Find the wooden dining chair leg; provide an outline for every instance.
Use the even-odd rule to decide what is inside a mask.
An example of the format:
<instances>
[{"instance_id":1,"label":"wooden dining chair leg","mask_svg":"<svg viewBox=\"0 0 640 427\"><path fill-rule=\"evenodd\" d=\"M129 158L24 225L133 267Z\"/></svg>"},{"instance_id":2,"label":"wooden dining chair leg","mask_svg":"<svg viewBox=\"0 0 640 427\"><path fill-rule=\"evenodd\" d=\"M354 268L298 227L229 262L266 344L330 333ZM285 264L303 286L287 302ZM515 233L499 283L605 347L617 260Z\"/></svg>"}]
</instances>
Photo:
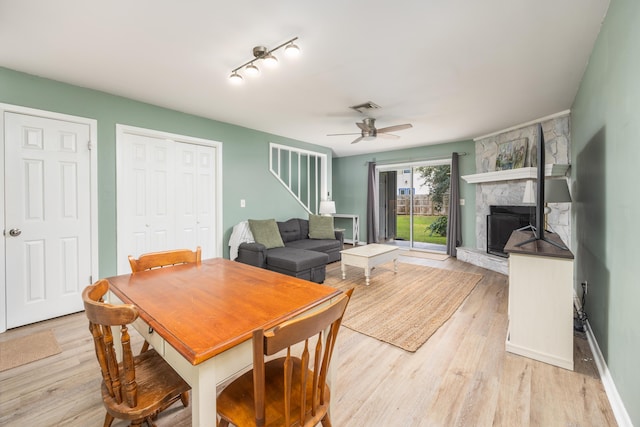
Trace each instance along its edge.
<instances>
[{"instance_id":1,"label":"wooden dining chair leg","mask_svg":"<svg viewBox=\"0 0 640 427\"><path fill-rule=\"evenodd\" d=\"M140 352L140 354L144 353L145 352L149 349L149 343L146 341L145 341Z\"/></svg>"},{"instance_id":2,"label":"wooden dining chair leg","mask_svg":"<svg viewBox=\"0 0 640 427\"><path fill-rule=\"evenodd\" d=\"M329 414L326 414L326 415L321 421L322 426L325 427L332 427L332 425L330 419Z\"/></svg>"},{"instance_id":3,"label":"wooden dining chair leg","mask_svg":"<svg viewBox=\"0 0 640 427\"><path fill-rule=\"evenodd\" d=\"M229 426L229 422L223 419L220 419L219 424L218 422L218 427L227 427Z\"/></svg>"},{"instance_id":4,"label":"wooden dining chair leg","mask_svg":"<svg viewBox=\"0 0 640 427\"><path fill-rule=\"evenodd\" d=\"M103 427L110 427L112 424L114 420L114 417L108 413L106 413L104 422Z\"/></svg>"},{"instance_id":5,"label":"wooden dining chair leg","mask_svg":"<svg viewBox=\"0 0 640 427\"><path fill-rule=\"evenodd\" d=\"M181 394L180 398L182 403L185 408L188 407L189 403L189 392L185 392Z\"/></svg>"}]
</instances>

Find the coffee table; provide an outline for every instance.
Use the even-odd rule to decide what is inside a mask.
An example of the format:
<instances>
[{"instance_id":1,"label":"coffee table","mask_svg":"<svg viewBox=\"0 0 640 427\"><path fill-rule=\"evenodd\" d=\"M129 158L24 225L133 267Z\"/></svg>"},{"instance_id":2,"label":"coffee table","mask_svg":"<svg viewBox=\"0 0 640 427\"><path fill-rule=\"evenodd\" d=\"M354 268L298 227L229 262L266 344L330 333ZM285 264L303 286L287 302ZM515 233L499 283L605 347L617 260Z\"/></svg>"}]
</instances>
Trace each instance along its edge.
<instances>
[{"instance_id":1,"label":"coffee table","mask_svg":"<svg viewBox=\"0 0 640 427\"><path fill-rule=\"evenodd\" d=\"M346 278L346 265L364 268L364 271L367 287L370 283L370 275L372 268L390 261L394 261L394 272L397 272L397 259L400 252L399 248L393 246L378 244L367 244L369 245L355 247L341 251L341 263L342 279Z\"/></svg>"}]
</instances>

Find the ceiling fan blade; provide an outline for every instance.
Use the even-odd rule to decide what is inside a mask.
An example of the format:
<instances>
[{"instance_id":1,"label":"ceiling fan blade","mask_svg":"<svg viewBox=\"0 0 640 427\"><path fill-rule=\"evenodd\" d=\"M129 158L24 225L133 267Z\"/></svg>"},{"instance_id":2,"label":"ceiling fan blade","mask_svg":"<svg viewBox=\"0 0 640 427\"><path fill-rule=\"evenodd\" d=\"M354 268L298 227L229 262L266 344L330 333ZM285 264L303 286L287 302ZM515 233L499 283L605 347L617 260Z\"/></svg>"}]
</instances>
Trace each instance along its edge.
<instances>
[{"instance_id":1,"label":"ceiling fan blade","mask_svg":"<svg viewBox=\"0 0 640 427\"><path fill-rule=\"evenodd\" d=\"M384 128L378 129L378 133L385 133L403 130L405 129L412 128L412 125L407 123L408 124L404 124L386 127Z\"/></svg>"},{"instance_id":2,"label":"ceiling fan blade","mask_svg":"<svg viewBox=\"0 0 640 427\"><path fill-rule=\"evenodd\" d=\"M339 133L337 134L327 134L327 136L336 136L353 135L359 135L362 133Z\"/></svg>"},{"instance_id":3,"label":"ceiling fan blade","mask_svg":"<svg viewBox=\"0 0 640 427\"><path fill-rule=\"evenodd\" d=\"M392 134L386 133L381 133L378 131L377 137L383 138L386 139L399 139L400 137L400 136Z\"/></svg>"},{"instance_id":4,"label":"ceiling fan blade","mask_svg":"<svg viewBox=\"0 0 640 427\"><path fill-rule=\"evenodd\" d=\"M361 137L356 138L355 140L350 143L353 144L354 144L359 142L365 138L361 136Z\"/></svg>"}]
</instances>

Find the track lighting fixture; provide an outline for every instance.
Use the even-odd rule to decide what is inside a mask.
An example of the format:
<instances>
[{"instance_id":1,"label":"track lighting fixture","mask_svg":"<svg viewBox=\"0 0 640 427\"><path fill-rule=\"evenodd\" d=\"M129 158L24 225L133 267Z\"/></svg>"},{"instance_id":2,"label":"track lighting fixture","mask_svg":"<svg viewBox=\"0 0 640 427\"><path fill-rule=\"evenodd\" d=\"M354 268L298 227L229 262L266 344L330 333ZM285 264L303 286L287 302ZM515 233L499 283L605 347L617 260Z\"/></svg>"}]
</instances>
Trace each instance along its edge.
<instances>
[{"instance_id":1,"label":"track lighting fixture","mask_svg":"<svg viewBox=\"0 0 640 427\"><path fill-rule=\"evenodd\" d=\"M257 46L253 48L254 59L247 62L232 70L228 80L235 84L239 84L243 82L243 76L237 72L244 68L244 73L251 76L255 76L260 74L260 70L255 63L261 59L267 67L272 68L278 65L278 59L273 54L274 52L283 47L285 47L284 51L287 56L296 56L300 53L300 49L294 42L299 38L296 37L285 42L270 50L263 46Z\"/></svg>"}]
</instances>

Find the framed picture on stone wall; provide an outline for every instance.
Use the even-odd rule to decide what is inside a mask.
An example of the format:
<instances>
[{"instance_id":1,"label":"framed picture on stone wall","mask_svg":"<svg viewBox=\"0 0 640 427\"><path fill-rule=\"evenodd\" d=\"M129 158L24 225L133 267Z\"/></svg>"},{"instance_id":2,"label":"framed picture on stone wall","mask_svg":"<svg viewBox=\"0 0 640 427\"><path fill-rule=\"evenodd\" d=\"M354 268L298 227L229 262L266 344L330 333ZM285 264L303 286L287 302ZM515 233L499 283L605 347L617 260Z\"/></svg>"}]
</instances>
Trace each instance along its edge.
<instances>
[{"instance_id":1,"label":"framed picture on stone wall","mask_svg":"<svg viewBox=\"0 0 640 427\"><path fill-rule=\"evenodd\" d=\"M495 170L504 170L515 169L524 167L527 152L528 138L522 138L520 139L514 140L498 144Z\"/></svg>"}]
</instances>

